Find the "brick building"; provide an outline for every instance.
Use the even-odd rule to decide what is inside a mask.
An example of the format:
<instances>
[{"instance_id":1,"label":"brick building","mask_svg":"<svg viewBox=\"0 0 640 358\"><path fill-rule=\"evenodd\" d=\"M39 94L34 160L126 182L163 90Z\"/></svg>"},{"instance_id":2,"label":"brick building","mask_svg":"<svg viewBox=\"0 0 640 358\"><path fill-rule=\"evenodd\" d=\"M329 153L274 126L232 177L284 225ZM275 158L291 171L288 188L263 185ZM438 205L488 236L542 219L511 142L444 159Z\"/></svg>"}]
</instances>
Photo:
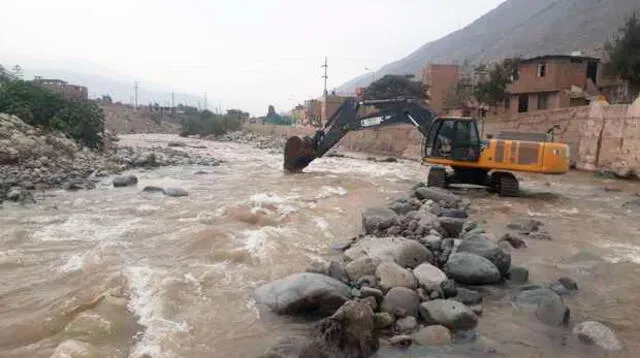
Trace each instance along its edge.
<instances>
[{"instance_id":1,"label":"brick building","mask_svg":"<svg viewBox=\"0 0 640 358\"><path fill-rule=\"evenodd\" d=\"M548 55L522 60L519 65L515 81L508 85L507 90L509 96L505 106L509 113L519 113L537 110L554 109L588 104L591 98L599 94L597 86L599 60L595 58L579 56L559 55Z\"/></svg>"},{"instance_id":2,"label":"brick building","mask_svg":"<svg viewBox=\"0 0 640 358\"><path fill-rule=\"evenodd\" d=\"M438 113L442 113L446 108L445 102L450 91L454 90L460 80L460 67L457 65L430 64L422 70L422 81L428 88L427 92L429 98L428 102L431 108Z\"/></svg>"},{"instance_id":3,"label":"brick building","mask_svg":"<svg viewBox=\"0 0 640 358\"><path fill-rule=\"evenodd\" d=\"M302 125L308 126L313 125L320 125L321 121L322 106L320 101L316 99L311 99L304 102L303 116Z\"/></svg>"},{"instance_id":4,"label":"brick building","mask_svg":"<svg viewBox=\"0 0 640 358\"><path fill-rule=\"evenodd\" d=\"M82 86L68 84L67 82L57 79L44 79L40 76L36 76L33 81L35 83L49 90L61 94L65 98L71 100L88 100L88 91L86 87Z\"/></svg>"}]
</instances>

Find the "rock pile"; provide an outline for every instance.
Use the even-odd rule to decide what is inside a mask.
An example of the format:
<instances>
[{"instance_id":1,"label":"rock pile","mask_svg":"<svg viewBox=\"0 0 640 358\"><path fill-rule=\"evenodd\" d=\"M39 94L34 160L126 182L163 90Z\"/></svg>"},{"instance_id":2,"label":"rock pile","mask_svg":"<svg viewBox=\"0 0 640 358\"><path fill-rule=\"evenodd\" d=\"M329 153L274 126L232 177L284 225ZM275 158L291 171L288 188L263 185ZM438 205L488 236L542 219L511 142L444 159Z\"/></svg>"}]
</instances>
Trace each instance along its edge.
<instances>
[{"instance_id":1,"label":"rock pile","mask_svg":"<svg viewBox=\"0 0 640 358\"><path fill-rule=\"evenodd\" d=\"M287 139L283 137L267 136L242 130L240 131L231 132L221 136L216 136L208 137L208 139L237 142L247 144L251 144L256 148L268 150L274 153L282 153Z\"/></svg>"},{"instance_id":2,"label":"rock pile","mask_svg":"<svg viewBox=\"0 0 640 358\"><path fill-rule=\"evenodd\" d=\"M104 141L106 146L102 152L81 148L78 144L59 133L42 131L25 123L15 116L0 114L0 186L0 203L5 200L27 203L34 202L32 191L53 188L63 188L67 190L93 189L98 181L103 177L119 173L126 170L143 167L148 168L172 165L197 165L214 166L219 165L222 161L207 156L191 155L185 151L169 147L140 148L124 147L116 148L117 139L106 131Z\"/></svg>"},{"instance_id":3,"label":"rock pile","mask_svg":"<svg viewBox=\"0 0 640 358\"><path fill-rule=\"evenodd\" d=\"M482 285L498 285L497 288L513 294L514 306L525 314L529 314L546 325L567 327L571 316L563 297L577 292L578 286L574 281L566 277L549 284L528 285L529 274L527 268L512 266L510 253L492 240L495 236L486 232L479 222L467 221L469 202L446 190L419 185L414 188L411 196L394 201L389 208L370 208L363 211L362 220L364 235L333 247L343 251L342 260L330 262L323 270L313 269L314 273L300 273L261 286L254 292L258 307L268 308L279 314L330 316L338 307L358 302L371 308L375 330L388 345L405 348L413 344L434 346L448 344L476 336L474 330L483 311L483 290L475 287ZM583 325L575 334L602 346L617 346L607 331L593 325ZM536 233L548 234L541 223L533 220L526 222L520 221L511 225L508 229L528 238L539 239ZM289 355L269 355L269 357L283 357ZM354 355L354 357L367 357L371 355ZM367 329L366 338L372 334Z\"/></svg>"}]
</instances>

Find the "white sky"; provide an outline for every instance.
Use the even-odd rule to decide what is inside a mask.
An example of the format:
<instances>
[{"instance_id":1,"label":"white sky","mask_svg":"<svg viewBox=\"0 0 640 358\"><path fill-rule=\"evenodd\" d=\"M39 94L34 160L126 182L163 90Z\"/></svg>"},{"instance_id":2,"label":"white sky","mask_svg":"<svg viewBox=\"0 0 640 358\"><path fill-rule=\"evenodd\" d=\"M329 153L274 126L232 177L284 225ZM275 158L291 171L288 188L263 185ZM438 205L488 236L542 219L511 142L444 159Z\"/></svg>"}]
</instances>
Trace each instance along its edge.
<instances>
[{"instance_id":1,"label":"white sky","mask_svg":"<svg viewBox=\"0 0 640 358\"><path fill-rule=\"evenodd\" d=\"M319 96L322 90L321 65L324 55L329 58L329 90L365 72L366 67L376 69L387 63L405 56L425 43L439 38L466 25L500 4L503 0L334 0L316 1L294 0L53 0L4 0L0 5L0 64L4 55L32 56L44 60L65 60L69 63L88 62L128 76L168 86L182 92L195 93L208 92L208 97L219 100L224 108L239 107L260 116L271 103L279 110L286 110L309 98Z\"/></svg>"}]
</instances>

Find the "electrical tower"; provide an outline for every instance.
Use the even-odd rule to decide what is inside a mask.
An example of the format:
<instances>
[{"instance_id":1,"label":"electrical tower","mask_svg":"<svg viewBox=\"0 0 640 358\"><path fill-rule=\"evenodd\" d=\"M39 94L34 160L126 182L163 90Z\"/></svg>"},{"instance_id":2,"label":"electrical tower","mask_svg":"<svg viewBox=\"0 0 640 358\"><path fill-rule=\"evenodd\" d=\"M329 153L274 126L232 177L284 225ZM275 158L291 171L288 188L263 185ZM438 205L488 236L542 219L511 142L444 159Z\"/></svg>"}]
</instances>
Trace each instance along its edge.
<instances>
[{"instance_id":1,"label":"electrical tower","mask_svg":"<svg viewBox=\"0 0 640 358\"><path fill-rule=\"evenodd\" d=\"M324 68L324 72L322 77L324 80L324 87L323 96L325 96L325 98L328 94L327 89L328 69L328 65L327 58L325 55L324 64L320 67Z\"/></svg>"}]
</instances>

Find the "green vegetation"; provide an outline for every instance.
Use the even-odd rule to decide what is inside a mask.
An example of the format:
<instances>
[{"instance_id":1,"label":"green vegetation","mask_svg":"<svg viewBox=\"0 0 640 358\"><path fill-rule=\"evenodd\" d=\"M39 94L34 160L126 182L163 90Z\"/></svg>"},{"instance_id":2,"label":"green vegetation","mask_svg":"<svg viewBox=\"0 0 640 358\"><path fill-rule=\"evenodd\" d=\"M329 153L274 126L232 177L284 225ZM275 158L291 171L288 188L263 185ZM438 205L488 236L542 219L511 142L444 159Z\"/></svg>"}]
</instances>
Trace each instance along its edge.
<instances>
[{"instance_id":1,"label":"green vegetation","mask_svg":"<svg viewBox=\"0 0 640 358\"><path fill-rule=\"evenodd\" d=\"M182 136L193 135L222 135L228 132L240 129L244 121L249 118L249 114L240 110L234 109L228 110L225 115L215 114L207 110L199 111L195 110L185 110L185 114L181 116Z\"/></svg>"},{"instance_id":2,"label":"green vegetation","mask_svg":"<svg viewBox=\"0 0 640 358\"><path fill-rule=\"evenodd\" d=\"M102 110L96 103L89 101L71 101L64 99L61 95L54 93L35 84L19 79L21 75L21 69L17 65L12 73L7 72L4 67L0 67L0 112L16 115L26 123L48 130L60 131L77 141L81 144L94 149L100 149L102 145L102 135L104 131L104 115Z\"/></svg>"},{"instance_id":3,"label":"green vegetation","mask_svg":"<svg viewBox=\"0 0 640 358\"><path fill-rule=\"evenodd\" d=\"M473 95L478 102L486 104L491 107L495 107L507 99L508 95L507 90L507 85L517 79L517 71L520 59L505 59L502 63L494 65L489 71L489 77L488 81L483 82L477 85L473 91ZM480 69L486 68L485 66Z\"/></svg>"},{"instance_id":4,"label":"green vegetation","mask_svg":"<svg viewBox=\"0 0 640 358\"><path fill-rule=\"evenodd\" d=\"M277 114L273 105L268 106L268 112L266 116L264 118L264 124L283 125L288 125L288 126L292 125L293 121L292 117Z\"/></svg>"},{"instance_id":5,"label":"green vegetation","mask_svg":"<svg viewBox=\"0 0 640 358\"><path fill-rule=\"evenodd\" d=\"M619 29L619 34L613 41L605 44L605 52L609 60L605 64L605 70L608 74L621 77L621 79L629 81L630 87L637 91L640 87L640 19L635 11L631 16L627 18L625 25Z\"/></svg>"},{"instance_id":6,"label":"green vegetation","mask_svg":"<svg viewBox=\"0 0 640 358\"><path fill-rule=\"evenodd\" d=\"M386 75L370 84L364 91L364 99L372 100L379 99L407 98L420 99L426 99L426 88L422 82L412 80L414 76L412 75Z\"/></svg>"}]
</instances>

